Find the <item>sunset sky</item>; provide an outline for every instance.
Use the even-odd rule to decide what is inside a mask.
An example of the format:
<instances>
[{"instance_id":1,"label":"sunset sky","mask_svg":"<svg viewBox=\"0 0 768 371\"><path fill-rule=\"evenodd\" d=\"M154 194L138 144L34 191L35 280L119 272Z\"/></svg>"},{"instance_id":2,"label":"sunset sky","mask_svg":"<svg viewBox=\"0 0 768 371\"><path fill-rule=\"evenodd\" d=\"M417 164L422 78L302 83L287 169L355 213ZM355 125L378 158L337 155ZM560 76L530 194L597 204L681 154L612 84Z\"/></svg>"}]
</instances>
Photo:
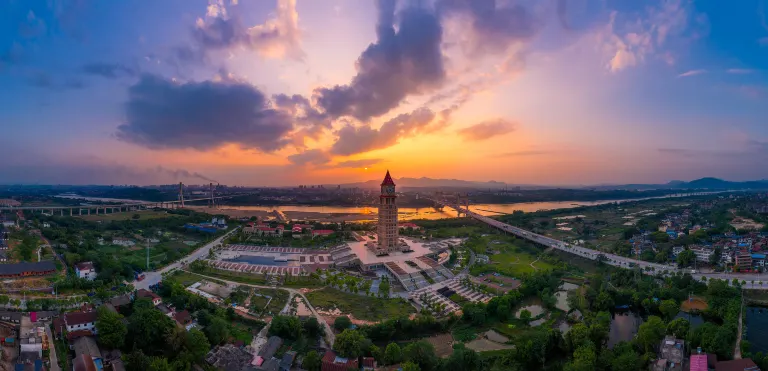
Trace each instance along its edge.
<instances>
[{"instance_id":1,"label":"sunset sky","mask_svg":"<svg viewBox=\"0 0 768 371\"><path fill-rule=\"evenodd\" d=\"M388 168L394 177L430 177L531 184L565 185L611 183L652 183L712 176L736 181L768 177L768 0L711 1L549 0L305 0L170 0L148 1L44 0L0 0L0 183L85 184L155 184L177 182L264 186L343 183L379 179Z\"/></svg>"}]
</instances>

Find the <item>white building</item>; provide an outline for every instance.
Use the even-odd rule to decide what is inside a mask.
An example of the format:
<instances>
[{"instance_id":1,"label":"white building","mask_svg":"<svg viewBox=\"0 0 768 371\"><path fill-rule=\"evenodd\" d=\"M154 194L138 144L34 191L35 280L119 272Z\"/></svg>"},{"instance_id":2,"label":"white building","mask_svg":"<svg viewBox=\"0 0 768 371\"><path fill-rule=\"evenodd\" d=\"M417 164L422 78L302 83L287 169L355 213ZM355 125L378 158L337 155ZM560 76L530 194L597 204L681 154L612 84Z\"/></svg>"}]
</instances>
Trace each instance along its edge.
<instances>
[{"instance_id":1,"label":"white building","mask_svg":"<svg viewBox=\"0 0 768 371\"><path fill-rule=\"evenodd\" d=\"M97 318L97 312L92 311L90 312L75 312L65 313L63 317L65 326L67 331L70 332L80 330L88 330L96 333L95 323Z\"/></svg>"},{"instance_id":2,"label":"white building","mask_svg":"<svg viewBox=\"0 0 768 371\"><path fill-rule=\"evenodd\" d=\"M136 242L132 240L127 238L119 237L115 237L112 242L113 244L126 247L130 247L135 246Z\"/></svg>"},{"instance_id":3,"label":"white building","mask_svg":"<svg viewBox=\"0 0 768 371\"><path fill-rule=\"evenodd\" d=\"M697 261L702 262L708 262L710 257L714 252L714 250L709 248L701 247L695 247L690 249L690 250L694 252Z\"/></svg>"},{"instance_id":4,"label":"white building","mask_svg":"<svg viewBox=\"0 0 768 371\"><path fill-rule=\"evenodd\" d=\"M89 280L94 280L97 275L94 267L92 262L80 262L75 265L75 270L77 277Z\"/></svg>"}]
</instances>

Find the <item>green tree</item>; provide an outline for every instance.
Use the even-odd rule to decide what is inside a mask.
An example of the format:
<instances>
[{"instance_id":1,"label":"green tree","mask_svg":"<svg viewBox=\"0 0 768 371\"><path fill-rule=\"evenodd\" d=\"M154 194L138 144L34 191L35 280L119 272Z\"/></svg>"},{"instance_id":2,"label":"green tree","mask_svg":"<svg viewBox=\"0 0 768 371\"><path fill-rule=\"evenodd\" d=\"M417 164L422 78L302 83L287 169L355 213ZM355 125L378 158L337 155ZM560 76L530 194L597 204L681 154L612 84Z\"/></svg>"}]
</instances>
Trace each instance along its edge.
<instances>
[{"instance_id":1,"label":"green tree","mask_svg":"<svg viewBox=\"0 0 768 371\"><path fill-rule=\"evenodd\" d=\"M323 327L315 317L311 317L303 323L304 334L305 333L309 339L316 339L324 335L325 331L324 327Z\"/></svg>"},{"instance_id":2,"label":"green tree","mask_svg":"<svg viewBox=\"0 0 768 371\"><path fill-rule=\"evenodd\" d=\"M396 364L402 361L402 357L403 357L401 349L397 343L391 343L387 345L384 354L384 361L383 359L385 365L389 365Z\"/></svg>"},{"instance_id":3,"label":"green tree","mask_svg":"<svg viewBox=\"0 0 768 371\"><path fill-rule=\"evenodd\" d=\"M675 336L677 338L685 338L688 333L690 326L690 324L688 320L684 318L677 318L668 323L666 331L667 334Z\"/></svg>"},{"instance_id":4,"label":"green tree","mask_svg":"<svg viewBox=\"0 0 768 371\"><path fill-rule=\"evenodd\" d=\"M689 267L695 261L696 257L693 251L687 249L678 254L677 258L678 266L681 267Z\"/></svg>"},{"instance_id":5,"label":"green tree","mask_svg":"<svg viewBox=\"0 0 768 371\"><path fill-rule=\"evenodd\" d=\"M455 349L449 358L442 364L442 369L446 370L479 371L482 367L482 361L475 351L462 346Z\"/></svg>"},{"instance_id":6,"label":"green tree","mask_svg":"<svg viewBox=\"0 0 768 371\"><path fill-rule=\"evenodd\" d=\"M402 371L421 371L421 369L418 364L417 364L413 362L409 361L402 364Z\"/></svg>"},{"instance_id":7,"label":"green tree","mask_svg":"<svg viewBox=\"0 0 768 371\"><path fill-rule=\"evenodd\" d=\"M109 349L119 349L124 345L125 339L128 332L126 324L123 321L123 316L110 310L105 306L100 306L97 310L96 328L99 335L98 338L98 342L103 346Z\"/></svg>"},{"instance_id":8,"label":"green tree","mask_svg":"<svg viewBox=\"0 0 768 371\"><path fill-rule=\"evenodd\" d=\"M665 333L666 327L662 319L656 316L650 316L646 322L640 325L636 338L638 345L646 352L652 352L654 349L664 337Z\"/></svg>"},{"instance_id":9,"label":"green tree","mask_svg":"<svg viewBox=\"0 0 768 371\"><path fill-rule=\"evenodd\" d=\"M152 357L151 361L148 368L148 371L174 371L174 369L169 363L167 359L162 357Z\"/></svg>"},{"instance_id":10,"label":"green tree","mask_svg":"<svg viewBox=\"0 0 768 371\"><path fill-rule=\"evenodd\" d=\"M322 364L321 358L317 352L317 351L312 350L305 356L302 362L302 367L308 371L320 371Z\"/></svg>"},{"instance_id":11,"label":"green tree","mask_svg":"<svg viewBox=\"0 0 768 371\"><path fill-rule=\"evenodd\" d=\"M389 281L386 277L384 278L383 278L379 286L379 288L378 292L380 297L388 298L389 297L390 289L390 285Z\"/></svg>"},{"instance_id":12,"label":"green tree","mask_svg":"<svg viewBox=\"0 0 768 371\"><path fill-rule=\"evenodd\" d=\"M421 340L408 344L403 351L404 360L418 364L421 370L428 371L434 370L437 367L439 360L435 353L434 347L431 343Z\"/></svg>"},{"instance_id":13,"label":"green tree","mask_svg":"<svg viewBox=\"0 0 768 371\"><path fill-rule=\"evenodd\" d=\"M145 352L145 354L157 354L163 350L165 345L166 339L165 337L169 329L175 326L175 323L168 317L158 310L153 308L149 309L140 309L136 311L129 317L128 332L128 339L133 343L135 347Z\"/></svg>"},{"instance_id":14,"label":"green tree","mask_svg":"<svg viewBox=\"0 0 768 371\"><path fill-rule=\"evenodd\" d=\"M337 331L341 332L345 330L345 329L349 329L352 324L351 319L347 316L340 316L335 319L334 323L334 327Z\"/></svg>"},{"instance_id":15,"label":"green tree","mask_svg":"<svg viewBox=\"0 0 768 371\"><path fill-rule=\"evenodd\" d=\"M611 362L611 371L638 371L644 369L641 367L644 363L640 358L640 357L635 351L630 349L614 357L614 358Z\"/></svg>"},{"instance_id":16,"label":"green tree","mask_svg":"<svg viewBox=\"0 0 768 371\"><path fill-rule=\"evenodd\" d=\"M220 317L212 317L209 323L204 328L204 332L211 344L217 345L222 343L228 339L229 335L229 326L226 320Z\"/></svg>"},{"instance_id":17,"label":"green tree","mask_svg":"<svg viewBox=\"0 0 768 371\"><path fill-rule=\"evenodd\" d=\"M194 328L187 332L185 347L187 351L188 351L196 362L198 362L203 359L210 349L211 347L209 342L204 333L197 329Z\"/></svg>"},{"instance_id":18,"label":"green tree","mask_svg":"<svg viewBox=\"0 0 768 371\"><path fill-rule=\"evenodd\" d=\"M597 360L597 356L594 345L590 342L587 342L586 344L578 348L574 352L572 361L566 364L564 370L569 371L594 371Z\"/></svg>"},{"instance_id":19,"label":"green tree","mask_svg":"<svg viewBox=\"0 0 768 371\"><path fill-rule=\"evenodd\" d=\"M126 369L129 371L144 371L148 370L151 362L151 358L146 356L141 350L137 350L130 353L124 355L123 358L126 364Z\"/></svg>"},{"instance_id":20,"label":"green tree","mask_svg":"<svg viewBox=\"0 0 768 371\"><path fill-rule=\"evenodd\" d=\"M659 309L664 317L664 319L668 321L675 317L680 310L679 304L673 299L669 299L661 302Z\"/></svg>"},{"instance_id":21,"label":"green tree","mask_svg":"<svg viewBox=\"0 0 768 371\"><path fill-rule=\"evenodd\" d=\"M530 321L532 315L530 311L526 309L524 309L520 312L519 317L519 319L527 323L529 321Z\"/></svg>"},{"instance_id":22,"label":"green tree","mask_svg":"<svg viewBox=\"0 0 768 371\"><path fill-rule=\"evenodd\" d=\"M278 315L273 317L273 319L269 329L269 334L289 339L295 339L301 336L303 329L302 323L298 317L292 316L284 316Z\"/></svg>"},{"instance_id":23,"label":"green tree","mask_svg":"<svg viewBox=\"0 0 768 371\"><path fill-rule=\"evenodd\" d=\"M614 306L614 302L612 297L607 291L603 290L598 295L595 302L595 309L599 311L605 311L610 309Z\"/></svg>"},{"instance_id":24,"label":"green tree","mask_svg":"<svg viewBox=\"0 0 768 371\"><path fill-rule=\"evenodd\" d=\"M362 356L365 351L365 338L361 333L356 330L347 329L337 336L333 345L333 349L338 352L342 357L355 358Z\"/></svg>"}]
</instances>

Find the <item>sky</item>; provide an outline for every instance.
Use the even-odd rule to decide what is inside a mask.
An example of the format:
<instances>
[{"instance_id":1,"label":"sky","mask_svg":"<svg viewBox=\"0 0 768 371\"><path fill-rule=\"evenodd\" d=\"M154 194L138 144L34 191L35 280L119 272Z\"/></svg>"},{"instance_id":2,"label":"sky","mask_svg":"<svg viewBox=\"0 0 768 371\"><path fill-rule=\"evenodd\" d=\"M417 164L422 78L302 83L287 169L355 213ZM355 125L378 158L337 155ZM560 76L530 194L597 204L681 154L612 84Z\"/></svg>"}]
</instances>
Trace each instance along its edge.
<instances>
[{"instance_id":1,"label":"sky","mask_svg":"<svg viewBox=\"0 0 768 371\"><path fill-rule=\"evenodd\" d=\"M0 0L0 183L59 184L165 184L174 182L261 186L348 183L382 178L388 168L394 177L426 177L550 185L655 183L712 176L732 180L768 179L768 0L719 1L653 0L164 0L160 1Z\"/></svg>"}]
</instances>

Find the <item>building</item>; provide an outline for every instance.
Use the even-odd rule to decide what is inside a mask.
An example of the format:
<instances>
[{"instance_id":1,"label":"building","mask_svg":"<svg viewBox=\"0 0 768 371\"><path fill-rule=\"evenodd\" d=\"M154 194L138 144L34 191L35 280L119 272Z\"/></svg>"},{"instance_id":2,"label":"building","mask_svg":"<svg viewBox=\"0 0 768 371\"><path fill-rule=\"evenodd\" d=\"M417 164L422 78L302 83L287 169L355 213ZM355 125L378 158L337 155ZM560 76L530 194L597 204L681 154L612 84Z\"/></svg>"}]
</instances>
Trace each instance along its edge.
<instances>
[{"instance_id":1,"label":"building","mask_svg":"<svg viewBox=\"0 0 768 371\"><path fill-rule=\"evenodd\" d=\"M88 358L97 365L97 369L101 369L102 360L101 352L93 336L82 336L71 342L70 348L74 350L76 356L75 359L80 358L86 361L85 363L88 364L87 359Z\"/></svg>"},{"instance_id":2,"label":"building","mask_svg":"<svg viewBox=\"0 0 768 371\"><path fill-rule=\"evenodd\" d=\"M704 247L692 247L690 250L694 252L697 261L702 262L708 262L710 257L714 252L714 250L710 248Z\"/></svg>"},{"instance_id":3,"label":"building","mask_svg":"<svg viewBox=\"0 0 768 371\"><path fill-rule=\"evenodd\" d=\"M740 251L738 254L736 261L740 271L748 270L747 271L751 269L752 265L752 259L751 254L747 251Z\"/></svg>"},{"instance_id":4,"label":"building","mask_svg":"<svg viewBox=\"0 0 768 371\"><path fill-rule=\"evenodd\" d=\"M378 221L377 226L378 250L387 253L394 251L399 251L398 209L396 203L396 199L395 184L388 170L381 184L381 193L379 197Z\"/></svg>"},{"instance_id":5,"label":"building","mask_svg":"<svg viewBox=\"0 0 768 371\"><path fill-rule=\"evenodd\" d=\"M127 238L119 237L114 237L112 241L113 244L115 245L127 247L131 247L135 246L136 242L132 240Z\"/></svg>"},{"instance_id":6,"label":"building","mask_svg":"<svg viewBox=\"0 0 768 371\"><path fill-rule=\"evenodd\" d=\"M318 230L313 230L312 232L312 236L313 238L319 236L327 236L332 234L336 232L332 230L328 230L320 229Z\"/></svg>"},{"instance_id":7,"label":"building","mask_svg":"<svg viewBox=\"0 0 768 371\"><path fill-rule=\"evenodd\" d=\"M765 264L766 255L764 254L753 253L752 255L751 253L752 263L752 267L755 268L762 268L766 265Z\"/></svg>"},{"instance_id":8,"label":"building","mask_svg":"<svg viewBox=\"0 0 768 371\"><path fill-rule=\"evenodd\" d=\"M41 276L56 273L56 268L53 261L42 261L32 263L26 262L11 264L4 264L0 265L0 277L7 278L34 276Z\"/></svg>"},{"instance_id":9,"label":"building","mask_svg":"<svg viewBox=\"0 0 768 371\"><path fill-rule=\"evenodd\" d=\"M4 262L8 261L8 255L7 251L1 250L0 251L0 262ZM2 245L2 242L0 242L0 245Z\"/></svg>"},{"instance_id":10,"label":"building","mask_svg":"<svg viewBox=\"0 0 768 371\"><path fill-rule=\"evenodd\" d=\"M138 289L136 296L139 298L145 298L151 300L153 305L156 306L162 303L162 299L156 294L152 292L145 289L140 289L139 291Z\"/></svg>"},{"instance_id":11,"label":"building","mask_svg":"<svg viewBox=\"0 0 768 371\"><path fill-rule=\"evenodd\" d=\"M0 207L17 207L21 206L21 202L11 199L0 199Z\"/></svg>"},{"instance_id":12,"label":"building","mask_svg":"<svg viewBox=\"0 0 768 371\"><path fill-rule=\"evenodd\" d=\"M7 228L14 227L17 225L15 219L11 216L9 216L5 214L0 214L0 225Z\"/></svg>"},{"instance_id":13,"label":"building","mask_svg":"<svg viewBox=\"0 0 768 371\"><path fill-rule=\"evenodd\" d=\"M97 312L93 311L89 312L72 312L63 314L63 319L64 325L67 331L71 332L79 330L86 330L96 332L95 324L97 316Z\"/></svg>"},{"instance_id":14,"label":"building","mask_svg":"<svg viewBox=\"0 0 768 371\"><path fill-rule=\"evenodd\" d=\"M280 347L284 341L280 337L276 336L271 336L268 340L266 344L261 348L258 354L262 359L267 360L271 359Z\"/></svg>"},{"instance_id":15,"label":"building","mask_svg":"<svg viewBox=\"0 0 768 371\"><path fill-rule=\"evenodd\" d=\"M22 313L20 312L1 311L3 312L0 312L0 321L13 323L17 324L21 323Z\"/></svg>"},{"instance_id":16,"label":"building","mask_svg":"<svg viewBox=\"0 0 768 371\"><path fill-rule=\"evenodd\" d=\"M693 354L690 358L690 371L708 371L708 363L706 354Z\"/></svg>"},{"instance_id":17,"label":"building","mask_svg":"<svg viewBox=\"0 0 768 371\"><path fill-rule=\"evenodd\" d=\"M124 295L117 296L111 299L109 303L110 304L118 311L120 307L124 307L127 306L131 304L131 295L129 294L122 294Z\"/></svg>"},{"instance_id":18,"label":"building","mask_svg":"<svg viewBox=\"0 0 768 371\"><path fill-rule=\"evenodd\" d=\"M480 264L488 264L490 261L490 259L488 255L481 254L477 254L476 257L476 262Z\"/></svg>"},{"instance_id":19,"label":"building","mask_svg":"<svg viewBox=\"0 0 768 371\"><path fill-rule=\"evenodd\" d=\"M253 357L251 354L242 349L231 344L227 344L223 346L217 346L206 355L205 360L207 363L221 370L241 370L251 364Z\"/></svg>"},{"instance_id":20,"label":"building","mask_svg":"<svg viewBox=\"0 0 768 371\"><path fill-rule=\"evenodd\" d=\"M173 317L179 325L185 327L191 324L192 322L192 318L190 313L186 309L179 312L176 312Z\"/></svg>"},{"instance_id":21,"label":"building","mask_svg":"<svg viewBox=\"0 0 768 371\"><path fill-rule=\"evenodd\" d=\"M75 272L78 278L90 280L94 280L96 277L96 272L92 262L80 262L75 265Z\"/></svg>"},{"instance_id":22,"label":"building","mask_svg":"<svg viewBox=\"0 0 768 371\"><path fill-rule=\"evenodd\" d=\"M156 309L160 310L163 314L173 319L175 314L175 311L170 307L165 304L161 304L157 305Z\"/></svg>"},{"instance_id":23,"label":"building","mask_svg":"<svg viewBox=\"0 0 768 371\"><path fill-rule=\"evenodd\" d=\"M674 336L666 336L660 346L660 357L658 361L664 360L666 366L666 370L682 370L684 358L684 340L675 338Z\"/></svg>"},{"instance_id":24,"label":"building","mask_svg":"<svg viewBox=\"0 0 768 371\"><path fill-rule=\"evenodd\" d=\"M419 226L413 223L409 222L406 222L398 224L398 229L406 229L410 228L413 230L419 230L420 228Z\"/></svg>"},{"instance_id":25,"label":"building","mask_svg":"<svg viewBox=\"0 0 768 371\"><path fill-rule=\"evenodd\" d=\"M715 366L715 371L760 371L760 369L751 359L747 358L748 359L740 359L736 360L726 361L717 362Z\"/></svg>"},{"instance_id":26,"label":"building","mask_svg":"<svg viewBox=\"0 0 768 371\"><path fill-rule=\"evenodd\" d=\"M289 351L285 352L280 362L279 367L279 371L289 371L291 368L296 358L297 354L295 351Z\"/></svg>"},{"instance_id":27,"label":"building","mask_svg":"<svg viewBox=\"0 0 768 371\"><path fill-rule=\"evenodd\" d=\"M350 359L338 356L334 351L328 350L324 355L322 359L321 371L347 371L351 369L360 370L374 370L376 366L375 358L371 357L363 357L363 368L358 367L358 359Z\"/></svg>"}]
</instances>

